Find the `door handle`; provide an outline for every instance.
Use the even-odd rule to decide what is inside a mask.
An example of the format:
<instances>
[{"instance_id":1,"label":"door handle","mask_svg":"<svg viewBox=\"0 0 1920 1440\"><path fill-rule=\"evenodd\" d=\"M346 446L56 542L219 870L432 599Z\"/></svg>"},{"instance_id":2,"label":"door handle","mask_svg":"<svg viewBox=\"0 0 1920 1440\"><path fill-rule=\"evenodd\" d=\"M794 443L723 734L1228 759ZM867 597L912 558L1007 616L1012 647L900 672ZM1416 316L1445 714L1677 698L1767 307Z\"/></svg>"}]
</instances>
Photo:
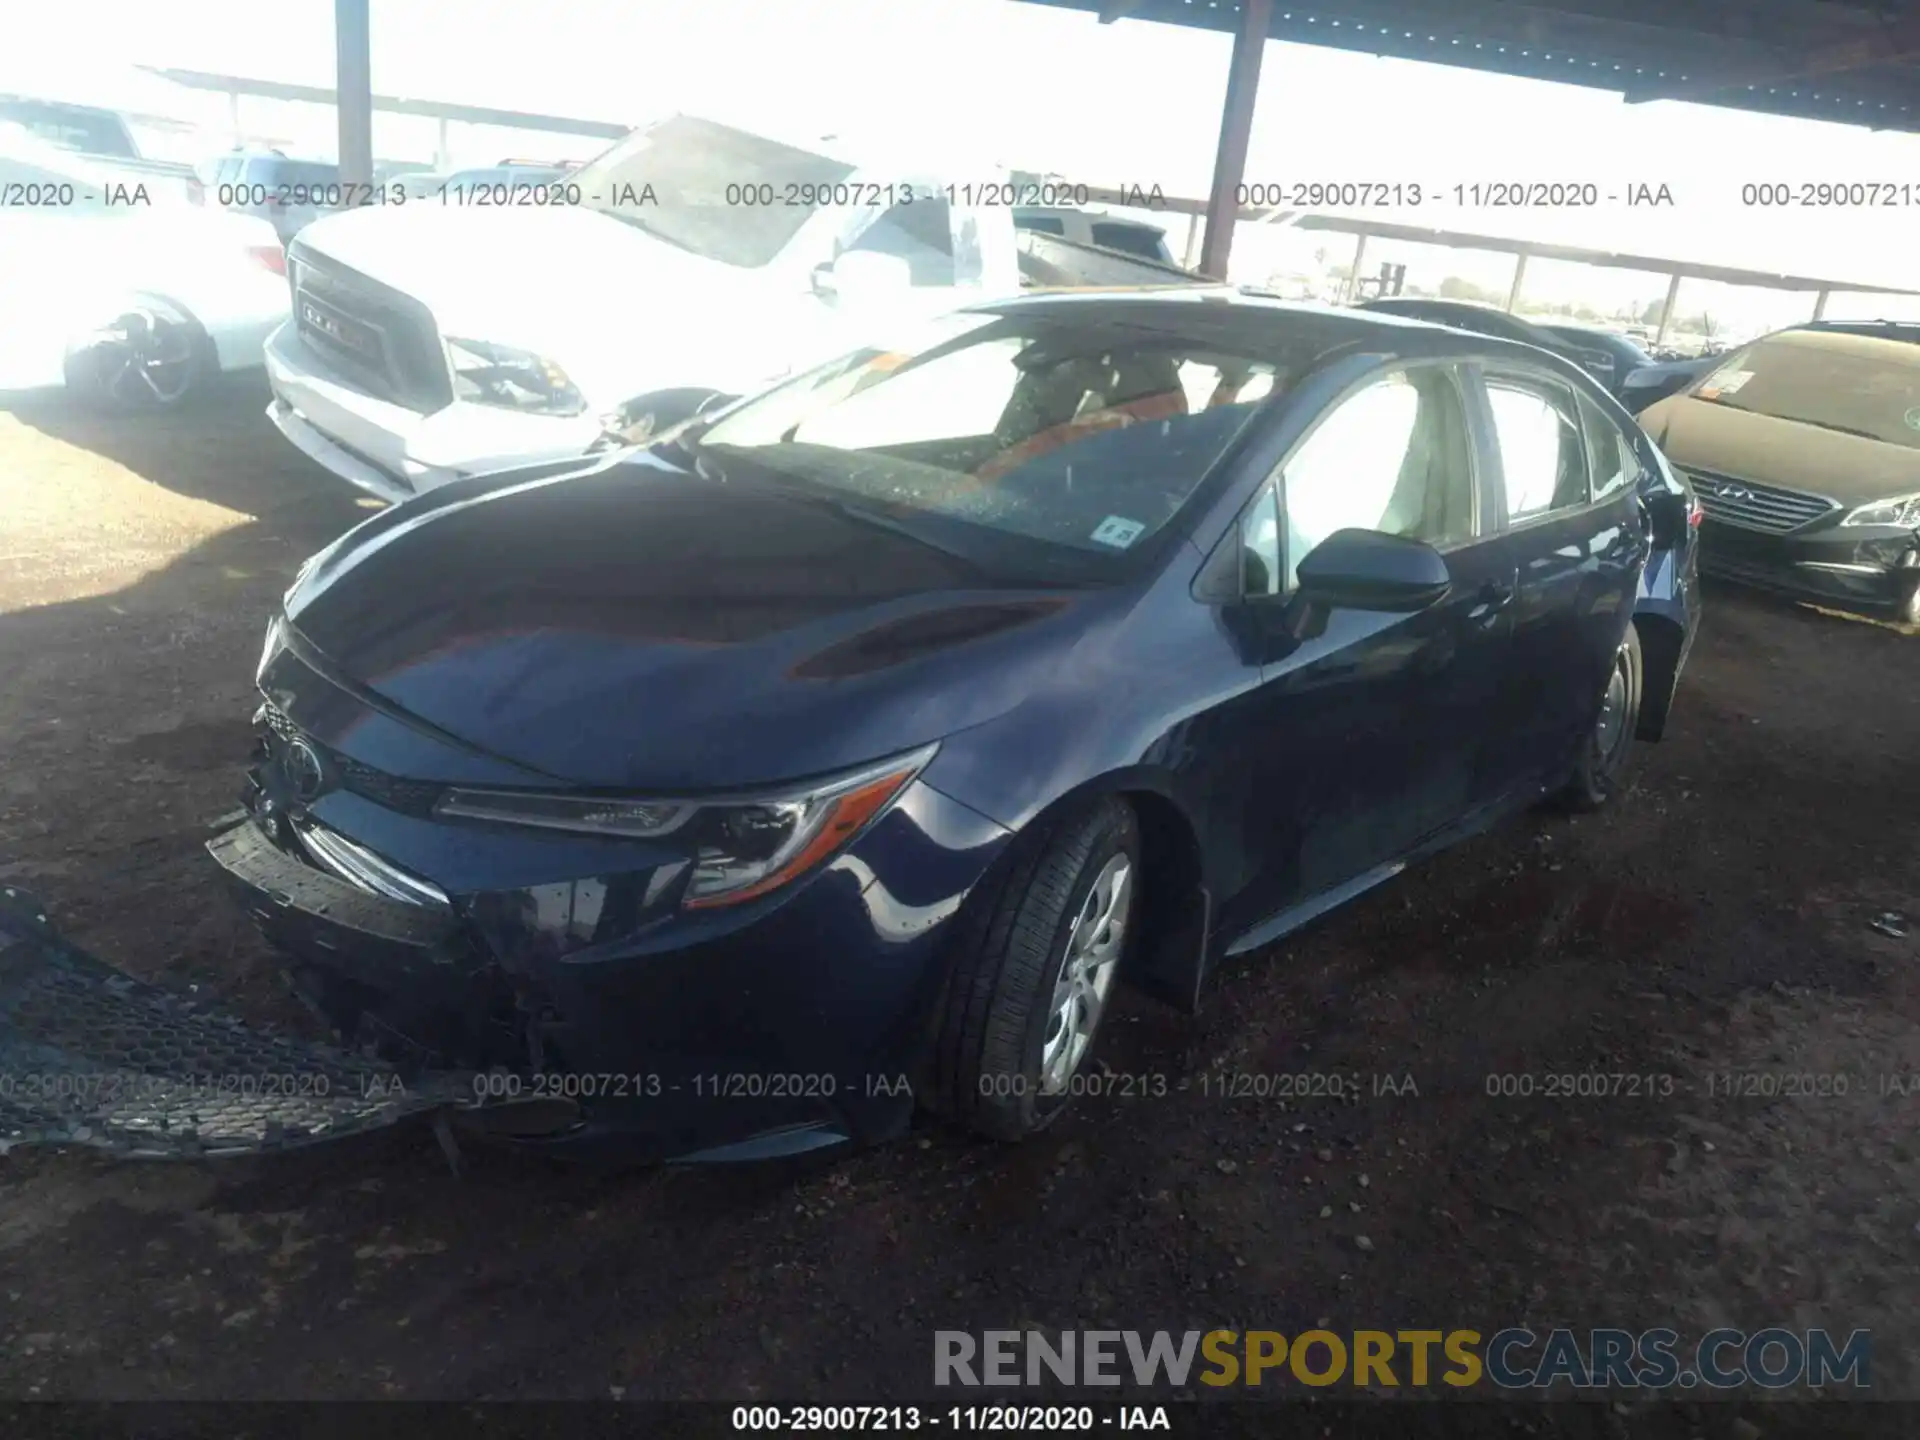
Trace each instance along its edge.
<instances>
[{"instance_id":1,"label":"door handle","mask_svg":"<svg viewBox=\"0 0 1920 1440\"><path fill-rule=\"evenodd\" d=\"M1513 603L1516 592L1514 587L1490 580L1477 593L1476 602L1468 613L1470 620L1483 625L1490 624Z\"/></svg>"}]
</instances>

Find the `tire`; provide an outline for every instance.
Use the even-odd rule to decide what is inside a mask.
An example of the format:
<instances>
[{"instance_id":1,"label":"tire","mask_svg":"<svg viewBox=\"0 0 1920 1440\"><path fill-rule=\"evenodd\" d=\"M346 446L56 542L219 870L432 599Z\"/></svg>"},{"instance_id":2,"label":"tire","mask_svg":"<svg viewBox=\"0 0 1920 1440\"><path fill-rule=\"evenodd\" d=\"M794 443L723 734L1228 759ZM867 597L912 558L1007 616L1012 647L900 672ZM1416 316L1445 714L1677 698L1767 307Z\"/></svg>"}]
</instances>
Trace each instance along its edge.
<instances>
[{"instance_id":1,"label":"tire","mask_svg":"<svg viewBox=\"0 0 1920 1440\"><path fill-rule=\"evenodd\" d=\"M70 348L66 363L66 383L92 405L115 413L141 413L178 408L200 393L218 365L210 337L194 319L164 304L131 304L109 323Z\"/></svg>"},{"instance_id":2,"label":"tire","mask_svg":"<svg viewBox=\"0 0 1920 1440\"><path fill-rule=\"evenodd\" d=\"M1014 1142L1045 1128L1063 1113L1073 1094L1071 1079L1083 1071L1139 924L1140 836L1136 814L1124 801L1107 797L1073 811L1017 842L1018 848L985 893L976 897L961 931L935 1051L934 1108L988 1137ZM1070 997L1086 1023L1071 1036L1062 1033L1063 1001ZM1103 908L1118 909L1116 928L1100 916ZM1082 969L1084 983L1076 987L1068 979L1072 969ZM1085 936L1102 942L1082 950Z\"/></svg>"},{"instance_id":3,"label":"tire","mask_svg":"<svg viewBox=\"0 0 1920 1440\"><path fill-rule=\"evenodd\" d=\"M1920 577L1910 583L1896 608L1895 615L1899 623L1912 627L1920 627Z\"/></svg>"},{"instance_id":4,"label":"tire","mask_svg":"<svg viewBox=\"0 0 1920 1440\"><path fill-rule=\"evenodd\" d=\"M1598 716L1561 798L1566 808L1578 812L1592 812L1605 806L1619 790L1637 730L1643 691L1643 665L1637 627L1630 624L1614 659Z\"/></svg>"}]
</instances>

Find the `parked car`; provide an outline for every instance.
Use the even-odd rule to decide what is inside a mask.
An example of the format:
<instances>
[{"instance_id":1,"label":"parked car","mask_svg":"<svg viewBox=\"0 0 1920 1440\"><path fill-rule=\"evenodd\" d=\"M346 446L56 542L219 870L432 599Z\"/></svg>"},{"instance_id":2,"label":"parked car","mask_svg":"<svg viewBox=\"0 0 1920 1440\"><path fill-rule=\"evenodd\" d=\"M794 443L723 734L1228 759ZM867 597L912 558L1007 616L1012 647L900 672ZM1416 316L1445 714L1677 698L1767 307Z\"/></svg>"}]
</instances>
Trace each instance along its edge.
<instances>
[{"instance_id":1,"label":"parked car","mask_svg":"<svg viewBox=\"0 0 1920 1440\"><path fill-rule=\"evenodd\" d=\"M250 217L198 210L170 192L147 196L135 181L12 127L0 126L0 189L8 198L0 218L0 393L64 387L117 409L177 406L214 373L260 366L265 338L288 314L283 250L271 227Z\"/></svg>"},{"instance_id":2,"label":"parked car","mask_svg":"<svg viewBox=\"0 0 1920 1440\"><path fill-rule=\"evenodd\" d=\"M1623 405L1636 415L1655 403L1692 385L1718 364L1718 356L1680 360L1652 361L1626 374L1616 393Z\"/></svg>"},{"instance_id":3,"label":"parked car","mask_svg":"<svg viewBox=\"0 0 1920 1440\"><path fill-rule=\"evenodd\" d=\"M248 909L340 1032L426 1067L500 1067L500 1093L554 1098L511 1124L524 1143L582 1147L616 1136L660 1154L736 1159L898 1134L918 1101L1010 1140L1042 1128L1097 1077L1089 1057L1118 980L1188 1008L1221 958L1266 946L1439 848L1549 794L1591 808L1615 795L1648 696L1669 695L1694 620L1637 608L1653 557L1689 554L1685 497L1632 419L1578 369L1540 350L1359 311L1289 306L1220 290L1035 296L981 307L842 357L637 450L455 482L373 517L305 564L267 630L248 816L209 846Z\"/></svg>"},{"instance_id":4,"label":"parked car","mask_svg":"<svg viewBox=\"0 0 1920 1440\"><path fill-rule=\"evenodd\" d=\"M1626 334L1594 326L1544 322L1538 327L1575 351L1577 360L1619 398L1628 376L1652 363L1651 358L1643 348Z\"/></svg>"},{"instance_id":5,"label":"parked car","mask_svg":"<svg viewBox=\"0 0 1920 1440\"><path fill-rule=\"evenodd\" d=\"M188 193L193 203L206 204L261 218L271 224L284 246L310 222L341 209L351 197L342 187L339 168L334 162L289 157L278 150L259 151L237 150L207 161L198 167Z\"/></svg>"},{"instance_id":6,"label":"parked car","mask_svg":"<svg viewBox=\"0 0 1920 1440\"><path fill-rule=\"evenodd\" d=\"M1822 598L1920 624L1920 325L1805 324L1766 336L1722 358L1692 388L1644 410L1640 420L1678 468L1688 474L1704 508L1701 561L1707 571L1800 596Z\"/></svg>"},{"instance_id":7,"label":"parked car","mask_svg":"<svg viewBox=\"0 0 1920 1440\"><path fill-rule=\"evenodd\" d=\"M1005 207L978 202L965 186L946 197L952 177L891 165L862 170L853 157L800 148L695 117L676 116L634 133L567 177L579 204L380 206L330 217L306 230L290 249L296 314L266 347L273 420L289 440L338 476L391 500L491 467L584 455L629 398L675 385L693 394L739 394L848 347L880 320L930 315L1020 287L1013 225ZM828 205L788 204L792 194L827 194Z\"/></svg>"},{"instance_id":8,"label":"parked car","mask_svg":"<svg viewBox=\"0 0 1920 1440\"><path fill-rule=\"evenodd\" d=\"M1394 314L1539 347L1584 365L1580 347L1570 344L1541 327L1503 310L1471 302L1412 296L1389 296L1365 301L1360 308L1387 314Z\"/></svg>"},{"instance_id":9,"label":"parked car","mask_svg":"<svg viewBox=\"0 0 1920 1440\"><path fill-rule=\"evenodd\" d=\"M144 185L150 195L178 196L191 181L192 167L178 162L152 159L143 155L128 119L117 111L100 107L14 94L0 95L0 128L17 127L45 146L84 157L98 176L131 185Z\"/></svg>"},{"instance_id":10,"label":"parked car","mask_svg":"<svg viewBox=\"0 0 1920 1440\"><path fill-rule=\"evenodd\" d=\"M1167 243L1164 229L1145 222L1067 207L1013 207L1013 220L1017 229L1056 236L1083 244L1120 251L1170 266L1178 263Z\"/></svg>"}]
</instances>

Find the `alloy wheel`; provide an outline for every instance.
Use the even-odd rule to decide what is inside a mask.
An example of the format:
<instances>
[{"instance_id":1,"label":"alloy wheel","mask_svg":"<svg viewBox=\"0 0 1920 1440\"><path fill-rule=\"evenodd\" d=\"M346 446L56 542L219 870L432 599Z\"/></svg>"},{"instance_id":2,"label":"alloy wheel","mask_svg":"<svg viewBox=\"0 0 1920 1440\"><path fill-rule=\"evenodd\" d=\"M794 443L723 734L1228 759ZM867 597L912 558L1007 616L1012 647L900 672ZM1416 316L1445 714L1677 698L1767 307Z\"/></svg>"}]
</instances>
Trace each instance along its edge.
<instances>
[{"instance_id":1,"label":"alloy wheel","mask_svg":"<svg viewBox=\"0 0 1920 1440\"><path fill-rule=\"evenodd\" d=\"M1126 853L1112 855L1098 873L1069 931L1063 959L1054 988L1040 1062L1041 1094L1053 1095L1063 1092L1088 1052L1111 990L1123 948L1132 902L1132 865Z\"/></svg>"},{"instance_id":2,"label":"alloy wheel","mask_svg":"<svg viewBox=\"0 0 1920 1440\"><path fill-rule=\"evenodd\" d=\"M138 408L175 405L194 383L197 357L194 334L188 325L148 309L127 311L93 337L86 350L93 383L101 397L123 407Z\"/></svg>"}]
</instances>

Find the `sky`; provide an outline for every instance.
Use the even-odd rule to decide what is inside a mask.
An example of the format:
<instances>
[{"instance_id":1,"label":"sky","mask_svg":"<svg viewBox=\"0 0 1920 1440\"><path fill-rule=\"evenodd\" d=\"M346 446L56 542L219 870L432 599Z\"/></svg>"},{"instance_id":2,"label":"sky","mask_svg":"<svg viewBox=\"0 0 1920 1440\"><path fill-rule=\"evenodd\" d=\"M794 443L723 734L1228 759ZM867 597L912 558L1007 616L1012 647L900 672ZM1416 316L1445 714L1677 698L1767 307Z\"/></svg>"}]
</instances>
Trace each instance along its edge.
<instances>
[{"instance_id":1,"label":"sky","mask_svg":"<svg viewBox=\"0 0 1920 1440\"><path fill-rule=\"evenodd\" d=\"M870 135L944 157L953 171L1004 165L1187 196L1204 195L1214 153L1231 37L1133 20L1102 26L1089 14L1003 0L571 0L537 7L503 0L371 0L375 91L631 123L682 110L781 135ZM1270 41L1247 167L1248 181L1416 182L1449 198L1379 218L1528 239L1920 289L1920 137L1670 102L1629 106L1610 92ZM129 79L133 64L172 66L318 85L333 83L332 0L275 0L270 24L257 0L70 0L0 17L0 87L150 109L224 126L225 99ZM1666 185L1672 206L1520 211L1455 204L1451 187L1511 180L1594 183L1603 194ZM1741 204L1743 184L1832 180L1909 182L1913 208L1765 210ZM1664 278L1532 261L1522 304L1586 301L1602 309L1660 297ZM1233 279L1257 280L1351 255L1350 238L1240 227ZM1806 318L1812 298L1688 281L1679 307L1749 331ZM1505 292L1511 257L1372 242L1367 263L1406 262L1409 282L1432 288L1448 273ZM454 161L486 164L506 154L583 159L597 141L453 128ZM331 154L332 114L320 108L245 101L244 122L308 152ZM433 158L433 122L376 116L376 152L387 158ZM1920 301L1840 295L1827 313L1920 316ZM1176 254L1185 240L1185 219L1169 217Z\"/></svg>"}]
</instances>

